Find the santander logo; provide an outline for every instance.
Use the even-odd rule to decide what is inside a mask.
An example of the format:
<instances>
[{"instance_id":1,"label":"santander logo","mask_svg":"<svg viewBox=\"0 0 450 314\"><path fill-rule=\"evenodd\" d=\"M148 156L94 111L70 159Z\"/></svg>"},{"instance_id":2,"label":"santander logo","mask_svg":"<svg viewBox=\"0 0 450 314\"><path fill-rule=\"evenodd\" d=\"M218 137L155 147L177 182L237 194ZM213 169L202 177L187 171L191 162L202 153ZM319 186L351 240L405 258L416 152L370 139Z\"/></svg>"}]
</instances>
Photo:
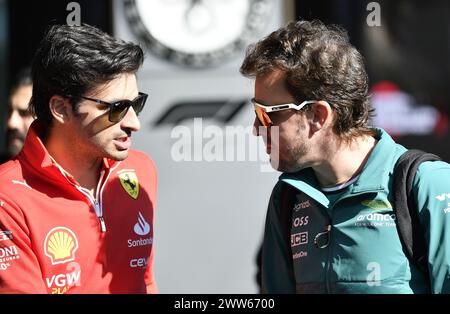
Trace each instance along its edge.
<instances>
[{"instance_id":1,"label":"santander logo","mask_svg":"<svg viewBox=\"0 0 450 314\"><path fill-rule=\"evenodd\" d=\"M142 236L147 235L150 231L150 226L148 222L146 222L141 212L139 212L138 221L134 226L134 231L137 235L141 235Z\"/></svg>"}]
</instances>

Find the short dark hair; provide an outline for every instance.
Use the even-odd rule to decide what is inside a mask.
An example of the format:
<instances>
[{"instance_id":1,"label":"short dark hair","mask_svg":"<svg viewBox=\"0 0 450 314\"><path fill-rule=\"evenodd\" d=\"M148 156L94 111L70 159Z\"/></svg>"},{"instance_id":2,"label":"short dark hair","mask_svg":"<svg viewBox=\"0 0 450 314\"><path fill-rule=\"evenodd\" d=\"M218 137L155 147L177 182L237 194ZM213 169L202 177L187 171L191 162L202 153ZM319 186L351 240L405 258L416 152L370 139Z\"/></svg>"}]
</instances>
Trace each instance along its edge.
<instances>
[{"instance_id":1,"label":"short dark hair","mask_svg":"<svg viewBox=\"0 0 450 314\"><path fill-rule=\"evenodd\" d=\"M32 85L31 68L29 67L24 67L26 68L21 68L16 74L14 77L10 91L11 95L15 93L17 89L23 86L27 86Z\"/></svg>"},{"instance_id":2,"label":"short dark hair","mask_svg":"<svg viewBox=\"0 0 450 314\"><path fill-rule=\"evenodd\" d=\"M32 62L33 93L30 105L30 111L47 126L51 126L52 116L49 107L49 102L52 96L57 95L68 98L76 111L78 104L84 94L98 86L111 80L123 73L136 73L143 62L144 56L141 46L115 38L90 25L84 24L80 26L57 25L51 26L40 43Z\"/></svg>"},{"instance_id":3,"label":"short dark hair","mask_svg":"<svg viewBox=\"0 0 450 314\"><path fill-rule=\"evenodd\" d=\"M320 20L291 22L255 44L249 46L240 71L244 76L253 77L265 74L277 69L282 70L285 74L285 81L287 89L298 102L305 100L326 100L337 114L333 127L334 132L344 139L348 140L363 134L373 134L373 130L368 127L368 122L373 112L368 99L368 78L361 54L350 44L347 32L337 25L324 25Z\"/></svg>"}]
</instances>

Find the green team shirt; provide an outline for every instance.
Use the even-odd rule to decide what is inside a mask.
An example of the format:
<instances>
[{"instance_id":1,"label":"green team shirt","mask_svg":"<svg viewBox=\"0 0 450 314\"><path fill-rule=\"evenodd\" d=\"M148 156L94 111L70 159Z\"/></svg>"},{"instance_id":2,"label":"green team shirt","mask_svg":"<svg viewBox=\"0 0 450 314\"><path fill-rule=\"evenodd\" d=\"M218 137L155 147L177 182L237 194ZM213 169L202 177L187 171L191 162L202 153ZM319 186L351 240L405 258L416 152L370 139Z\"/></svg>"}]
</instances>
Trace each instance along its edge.
<instances>
[{"instance_id":1,"label":"green team shirt","mask_svg":"<svg viewBox=\"0 0 450 314\"><path fill-rule=\"evenodd\" d=\"M322 191L311 168L293 174L282 174L272 193L267 214L262 257L262 279L263 291L270 293L450 293L450 233L446 226L450 224L450 165L444 162L424 162L419 168L414 181L414 188L420 218L428 245L428 262L431 278L426 278L408 259L404 253L396 227L396 218L392 206L393 193L392 189L393 169L397 160L406 150L403 146L396 144L388 134L381 129L377 129L377 136L378 141L361 173L352 184L336 192ZM282 212L280 198L281 187L285 184L296 190L296 199L290 219L290 241L286 241L285 228L282 223Z\"/></svg>"}]
</instances>

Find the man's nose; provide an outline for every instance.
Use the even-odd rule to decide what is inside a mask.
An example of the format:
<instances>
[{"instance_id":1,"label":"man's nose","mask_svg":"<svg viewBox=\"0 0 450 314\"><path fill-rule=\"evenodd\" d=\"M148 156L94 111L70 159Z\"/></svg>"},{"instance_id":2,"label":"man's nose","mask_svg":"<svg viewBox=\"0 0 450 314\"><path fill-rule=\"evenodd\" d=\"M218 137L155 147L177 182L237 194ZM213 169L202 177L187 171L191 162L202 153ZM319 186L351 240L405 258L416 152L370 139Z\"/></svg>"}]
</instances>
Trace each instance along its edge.
<instances>
[{"instance_id":1,"label":"man's nose","mask_svg":"<svg viewBox=\"0 0 450 314\"><path fill-rule=\"evenodd\" d=\"M21 129L21 125L23 122L23 120L17 111L18 110L13 110L10 114L7 119L7 128L10 129L16 129L20 130Z\"/></svg>"},{"instance_id":2,"label":"man's nose","mask_svg":"<svg viewBox=\"0 0 450 314\"><path fill-rule=\"evenodd\" d=\"M122 127L125 128L129 129L134 132L138 131L140 128L140 122L135 111L134 111L133 107L130 107L127 113L121 122Z\"/></svg>"}]
</instances>

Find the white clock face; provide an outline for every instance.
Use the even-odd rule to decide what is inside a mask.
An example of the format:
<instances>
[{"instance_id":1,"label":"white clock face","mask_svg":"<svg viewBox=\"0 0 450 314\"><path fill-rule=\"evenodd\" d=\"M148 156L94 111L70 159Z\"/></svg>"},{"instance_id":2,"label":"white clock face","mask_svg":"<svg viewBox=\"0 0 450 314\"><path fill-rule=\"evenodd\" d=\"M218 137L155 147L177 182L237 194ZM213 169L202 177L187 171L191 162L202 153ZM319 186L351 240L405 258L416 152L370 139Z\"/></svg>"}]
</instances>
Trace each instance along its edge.
<instances>
[{"instance_id":1,"label":"white clock face","mask_svg":"<svg viewBox=\"0 0 450 314\"><path fill-rule=\"evenodd\" d=\"M249 41L256 38L267 23L270 15L273 0L125 0L126 15L133 29L140 38L145 41L150 50L157 55L175 62L191 66L204 66L216 64L221 61L244 49Z\"/></svg>"}]
</instances>

